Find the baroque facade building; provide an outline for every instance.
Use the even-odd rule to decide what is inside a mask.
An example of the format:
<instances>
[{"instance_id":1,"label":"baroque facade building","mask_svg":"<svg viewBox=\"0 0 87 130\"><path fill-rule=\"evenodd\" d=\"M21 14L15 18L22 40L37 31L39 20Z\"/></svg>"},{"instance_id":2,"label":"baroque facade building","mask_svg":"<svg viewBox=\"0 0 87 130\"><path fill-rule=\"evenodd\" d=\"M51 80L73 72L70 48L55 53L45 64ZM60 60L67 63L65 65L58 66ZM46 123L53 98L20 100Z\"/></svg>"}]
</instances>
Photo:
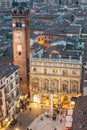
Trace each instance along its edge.
<instances>
[{"instance_id":1,"label":"baroque facade building","mask_svg":"<svg viewBox=\"0 0 87 130\"><path fill-rule=\"evenodd\" d=\"M30 93L31 99L33 102L37 102L43 104L50 105L51 103L51 93L53 93L53 103L54 105L58 105L62 104L62 107L66 106L65 107L70 105L72 96L73 97L77 97L80 96L81 92L81 84L82 66L82 62L81 58L78 60L73 59L69 58L70 59L65 59L59 58L61 59L43 58L31 58L30 63Z\"/></svg>"}]
</instances>

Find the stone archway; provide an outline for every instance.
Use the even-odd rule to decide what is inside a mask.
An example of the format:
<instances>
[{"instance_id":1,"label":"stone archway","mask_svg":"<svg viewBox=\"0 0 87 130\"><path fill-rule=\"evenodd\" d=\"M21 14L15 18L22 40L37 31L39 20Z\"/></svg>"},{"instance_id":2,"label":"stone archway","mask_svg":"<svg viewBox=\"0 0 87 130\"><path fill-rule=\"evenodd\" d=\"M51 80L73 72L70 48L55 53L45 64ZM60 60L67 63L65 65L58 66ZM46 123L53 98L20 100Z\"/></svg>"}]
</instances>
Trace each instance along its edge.
<instances>
[{"instance_id":1,"label":"stone archway","mask_svg":"<svg viewBox=\"0 0 87 130\"><path fill-rule=\"evenodd\" d=\"M31 87L32 85L33 90L38 90L39 88L39 79L37 78L33 78L31 82Z\"/></svg>"},{"instance_id":2,"label":"stone archway","mask_svg":"<svg viewBox=\"0 0 87 130\"><path fill-rule=\"evenodd\" d=\"M79 83L77 81L73 80L72 82L71 80L71 92L76 93L78 93L78 87Z\"/></svg>"},{"instance_id":3,"label":"stone archway","mask_svg":"<svg viewBox=\"0 0 87 130\"><path fill-rule=\"evenodd\" d=\"M55 91L55 93L58 89L58 81L55 79L54 78L51 82L51 86L49 87L52 87Z\"/></svg>"},{"instance_id":4,"label":"stone archway","mask_svg":"<svg viewBox=\"0 0 87 130\"><path fill-rule=\"evenodd\" d=\"M39 95L38 94L34 94L33 97L33 102L38 103L40 103Z\"/></svg>"},{"instance_id":5,"label":"stone archway","mask_svg":"<svg viewBox=\"0 0 87 130\"><path fill-rule=\"evenodd\" d=\"M65 80L61 82L61 90L62 92L66 92L67 94L68 90L68 81Z\"/></svg>"},{"instance_id":6,"label":"stone archway","mask_svg":"<svg viewBox=\"0 0 87 130\"><path fill-rule=\"evenodd\" d=\"M43 91L48 91L49 89L49 80L45 78L44 80L43 78L43 86L42 87Z\"/></svg>"}]
</instances>

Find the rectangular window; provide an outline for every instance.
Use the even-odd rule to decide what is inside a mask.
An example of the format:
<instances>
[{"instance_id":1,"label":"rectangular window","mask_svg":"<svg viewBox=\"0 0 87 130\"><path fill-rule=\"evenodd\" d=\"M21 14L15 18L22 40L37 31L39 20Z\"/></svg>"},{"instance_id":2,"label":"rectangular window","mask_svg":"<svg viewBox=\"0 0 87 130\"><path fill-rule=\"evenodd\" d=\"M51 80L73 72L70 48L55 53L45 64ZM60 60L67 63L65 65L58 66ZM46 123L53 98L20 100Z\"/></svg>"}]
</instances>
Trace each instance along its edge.
<instances>
[{"instance_id":1,"label":"rectangular window","mask_svg":"<svg viewBox=\"0 0 87 130\"><path fill-rule=\"evenodd\" d=\"M7 82L8 84L8 79Z\"/></svg>"},{"instance_id":2,"label":"rectangular window","mask_svg":"<svg viewBox=\"0 0 87 130\"><path fill-rule=\"evenodd\" d=\"M13 87L13 83L11 83L10 88L12 91Z\"/></svg>"},{"instance_id":3,"label":"rectangular window","mask_svg":"<svg viewBox=\"0 0 87 130\"><path fill-rule=\"evenodd\" d=\"M0 105L3 105L2 99L0 99Z\"/></svg>"},{"instance_id":4,"label":"rectangular window","mask_svg":"<svg viewBox=\"0 0 87 130\"><path fill-rule=\"evenodd\" d=\"M22 81L22 77L20 77L20 81Z\"/></svg>"},{"instance_id":5,"label":"rectangular window","mask_svg":"<svg viewBox=\"0 0 87 130\"><path fill-rule=\"evenodd\" d=\"M10 78L12 81L13 77L13 76L11 76Z\"/></svg>"},{"instance_id":6,"label":"rectangular window","mask_svg":"<svg viewBox=\"0 0 87 130\"><path fill-rule=\"evenodd\" d=\"M9 93L9 87L6 87L4 90L5 94L8 93Z\"/></svg>"},{"instance_id":7,"label":"rectangular window","mask_svg":"<svg viewBox=\"0 0 87 130\"><path fill-rule=\"evenodd\" d=\"M47 69L44 69L44 74L47 74Z\"/></svg>"},{"instance_id":8,"label":"rectangular window","mask_svg":"<svg viewBox=\"0 0 87 130\"><path fill-rule=\"evenodd\" d=\"M18 72L16 72L15 75L16 77L18 74Z\"/></svg>"},{"instance_id":9,"label":"rectangular window","mask_svg":"<svg viewBox=\"0 0 87 130\"><path fill-rule=\"evenodd\" d=\"M11 96L13 100L14 97L14 93L13 92Z\"/></svg>"},{"instance_id":10,"label":"rectangular window","mask_svg":"<svg viewBox=\"0 0 87 130\"><path fill-rule=\"evenodd\" d=\"M17 78L16 83L16 85L19 83Z\"/></svg>"},{"instance_id":11,"label":"rectangular window","mask_svg":"<svg viewBox=\"0 0 87 130\"><path fill-rule=\"evenodd\" d=\"M0 97L2 97L2 92L0 90Z\"/></svg>"},{"instance_id":12,"label":"rectangular window","mask_svg":"<svg viewBox=\"0 0 87 130\"><path fill-rule=\"evenodd\" d=\"M21 52L17 53L20 55L21 55Z\"/></svg>"},{"instance_id":13,"label":"rectangular window","mask_svg":"<svg viewBox=\"0 0 87 130\"><path fill-rule=\"evenodd\" d=\"M0 118L4 117L3 116L3 113L0 113Z\"/></svg>"},{"instance_id":14,"label":"rectangular window","mask_svg":"<svg viewBox=\"0 0 87 130\"><path fill-rule=\"evenodd\" d=\"M67 84L63 84L62 86L62 90L63 92L67 92L68 88L68 85Z\"/></svg>"}]
</instances>

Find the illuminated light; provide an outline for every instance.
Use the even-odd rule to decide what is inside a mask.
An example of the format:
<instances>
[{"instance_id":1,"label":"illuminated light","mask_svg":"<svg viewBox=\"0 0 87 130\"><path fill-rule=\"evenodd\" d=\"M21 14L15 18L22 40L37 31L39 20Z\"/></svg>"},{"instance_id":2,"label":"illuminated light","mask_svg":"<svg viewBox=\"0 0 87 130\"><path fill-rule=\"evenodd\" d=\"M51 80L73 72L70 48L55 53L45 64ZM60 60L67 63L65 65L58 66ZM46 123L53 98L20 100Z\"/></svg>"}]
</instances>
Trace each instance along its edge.
<instances>
[{"instance_id":1,"label":"illuminated light","mask_svg":"<svg viewBox=\"0 0 87 130\"><path fill-rule=\"evenodd\" d=\"M73 101L71 101L71 105L75 105L75 102Z\"/></svg>"},{"instance_id":2,"label":"illuminated light","mask_svg":"<svg viewBox=\"0 0 87 130\"><path fill-rule=\"evenodd\" d=\"M20 30L16 30L16 32L20 33L22 31Z\"/></svg>"},{"instance_id":3,"label":"illuminated light","mask_svg":"<svg viewBox=\"0 0 87 130\"><path fill-rule=\"evenodd\" d=\"M38 43L40 44L44 44L44 40L39 40Z\"/></svg>"},{"instance_id":4,"label":"illuminated light","mask_svg":"<svg viewBox=\"0 0 87 130\"><path fill-rule=\"evenodd\" d=\"M22 27L25 27L25 24L22 24Z\"/></svg>"},{"instance_id":5,"label":"illuminated light","mask_svg":"<svg viewBox=\"0 0 87 130\"><path fill-rule=\"evenodd\" d=\"M11 25L14 27L17 25L13 24Z\"/></svg>"},{"instance_id":6,"label":"illuminated light","mask_svg":"<svg viewBox=\"0 0 87 130\"><path fill-rule=\"evenodd\" d=\"M7 119L6 117L5 122L8 122L8 118Z\"/></svg>"},{"instance_id":7,"label":"illuminated light","mask_svg":"<svg viewBox=\"0 0 87 130\"><path fill-rule=\"evenodd\" d=\"M78 94L77 97L82 96L82 94Z\"/></svg>"},{"instance_id":8,"label":"illuminated light","mask_svg":"<svg viewBox=\"0 0 87 130\"><path fill-rule=\"evenodd\" d=\"M23 99L23 96L20 96L19 99Z\"/></svg>"},{"instance_id":9,"label":"illuminated light","mask_svg":"<svg viewBox=\"0 0 87 130\"><path fill-rule=\"evenodd\" d=\"M36 95L34 97L34 102L37 102L38 99Z\"/></svg>"},{"instance_id":10,"label":"illuminated light","mask_svg":"<svg viewBox=\"0 0 87 130\"><path fill-rule=\"evenodd\" d=\"M22 99L27 98L28 94L24 95L26 96L20 96L19 99Z\"/></svg>"},{"instance_id":11,"label":"illuminated light","mask_svg":"<svg viewBox=\"0 0 87 130\"><path fill-rule=\"evenodd\" d=\"M73 109L75 106L75 101L71 101L71 103L70 107Z\"/></svg>"},{"instance_id":12,"label":"illuminated light","mask_svg":"<svg viewBox=\"0 0 87 130\"><path fill-rule=\"evenodd\" d=\"M17 130L21 130L18 128L14 129Z\"/></svg>"},{"instance_id":13,"label":"illuminated light","mask_svg":"<svg viewBox=\"0 0 87 130\"><path fill-rule=\"evenodd\" d=\"M11 121L10 120L7 124L9 125Z\"/></svg>"},{"instance_id":14,"label":"illuminated light","mask_svg":"<svg viewBox=\"0 0 87 130\"><path fill-rule=\"evenodd\" d=\"M39 97L37 100L37 103L40 103Z\"/></svg>"},{"instance_id":15,"label":"illuminated light","mask_svg":"<svg viewBox=\"0 0 87 130\"><path fill-rule=\"evenodd\" d=\"M33 97L33 101L37 103L41 103L40 102L38 94L35 94Z\"/></svg>"}]
</instances>

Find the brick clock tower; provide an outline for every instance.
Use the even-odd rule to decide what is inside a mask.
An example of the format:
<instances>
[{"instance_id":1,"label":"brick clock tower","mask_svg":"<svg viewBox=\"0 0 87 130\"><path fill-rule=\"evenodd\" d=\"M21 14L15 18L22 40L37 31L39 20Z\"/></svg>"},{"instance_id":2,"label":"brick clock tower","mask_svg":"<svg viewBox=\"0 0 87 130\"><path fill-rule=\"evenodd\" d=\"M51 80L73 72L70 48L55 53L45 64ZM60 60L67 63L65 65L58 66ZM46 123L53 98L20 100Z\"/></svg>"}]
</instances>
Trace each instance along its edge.
<instances>
[{"instance_id":1,"label":"brick clock tower","mask_svg":"<svg viewBox=\"0 0 87 130\"><path fill-rule=\"evenodd\" d=\"M18 65L19 67L19 77L20 91L22 95L26 95L24 94L29 93L29 65L30 49L30 34L29 19L29 10L26 5L25 3L19 3L15 2L17 3L13 3L12 16L12 20L13 36L13 61L14 65Z\"/></svg>"}]
</instances>

